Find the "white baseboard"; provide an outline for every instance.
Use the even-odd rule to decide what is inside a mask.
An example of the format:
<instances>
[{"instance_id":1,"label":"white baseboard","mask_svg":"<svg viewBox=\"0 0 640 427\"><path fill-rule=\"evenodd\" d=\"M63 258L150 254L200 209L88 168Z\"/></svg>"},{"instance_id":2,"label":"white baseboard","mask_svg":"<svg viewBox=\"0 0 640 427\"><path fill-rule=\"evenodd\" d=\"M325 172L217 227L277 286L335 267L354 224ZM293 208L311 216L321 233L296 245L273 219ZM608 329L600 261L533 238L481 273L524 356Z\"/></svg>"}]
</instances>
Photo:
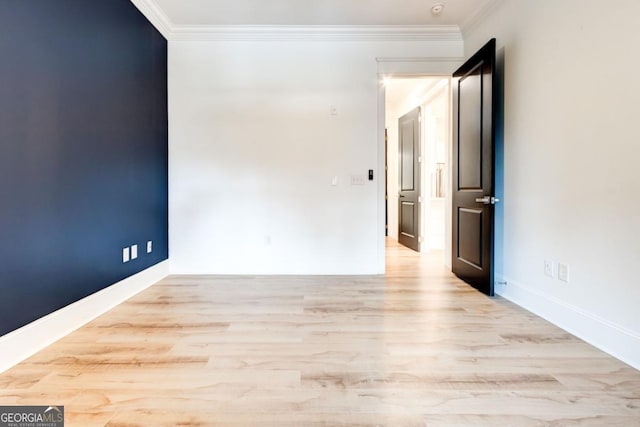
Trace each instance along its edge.
<instances>
[{"instance_id":1,"label":"white baseboard","mask_svg":"<svg viewBox=\"0 0 640 427\"><path fill-rule=\"evenodd\" d=\"M635 368L640 370L640 333L630 330L598 316L553 297L548 296L533 288L517 282L506 277L496 281L508 283L505 285L496 285L495 293L530 311L592 345Z\"/></svg>"},{"instance_id":2,"label":"white baseboard","mask_svg":"<svg viewBox=\"0 0 640 427\"><path fill-rule=\"evenodd\" d=\"M164 261L141 272L127 278L80 300L0 337L0 374L94 319L162 279L169 275L169 261Z\"/></svg>"}]
</instances>

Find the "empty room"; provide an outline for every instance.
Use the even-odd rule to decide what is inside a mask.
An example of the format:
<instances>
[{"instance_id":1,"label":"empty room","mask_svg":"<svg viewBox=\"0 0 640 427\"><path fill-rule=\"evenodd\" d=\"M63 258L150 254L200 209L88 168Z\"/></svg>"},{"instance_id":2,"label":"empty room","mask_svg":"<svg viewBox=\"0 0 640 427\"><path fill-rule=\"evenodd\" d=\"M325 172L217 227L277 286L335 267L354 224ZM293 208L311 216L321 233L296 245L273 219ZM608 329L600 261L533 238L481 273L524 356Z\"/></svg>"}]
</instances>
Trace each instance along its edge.
<instances>
[{"instance_id":1,"label":"empty room","mask_svg":"<svg viewBox=\"0 0 640 427\"><path fill-rule=\"evenodd\" d=\"M640 426L640 284L631 267L640 259L640 201L625 186L638 181L640 80L626 73L639 69L640 3L636 0L233 0L0 0L0 426Z\"/></svg>"}]
</instances>

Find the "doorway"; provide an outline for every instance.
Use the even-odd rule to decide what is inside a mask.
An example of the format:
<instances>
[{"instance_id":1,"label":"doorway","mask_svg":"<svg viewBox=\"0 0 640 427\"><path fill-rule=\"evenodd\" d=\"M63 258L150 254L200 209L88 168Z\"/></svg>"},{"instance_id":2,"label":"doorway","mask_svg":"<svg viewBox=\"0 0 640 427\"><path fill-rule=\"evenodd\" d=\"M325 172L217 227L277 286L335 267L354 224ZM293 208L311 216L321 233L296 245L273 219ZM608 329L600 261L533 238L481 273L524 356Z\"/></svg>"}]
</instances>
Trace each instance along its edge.
<instances>
[{"instance_id":1,"label":"doorway","mask_svg":"<svg viewBox=\"0 0 640 427\"><path fill-rule=\"evenodd\" d=\"M417 246L412 248L419 252L439 251L447 253L450 249L447 217L450 218L449 205L449 173L448 169L450 153L450 76L411 76L384 79L385 101L385 126L387 137L386 151L387 163L387 193L386 202L388 239L394 242L402 241L402 204L399 197L403 195L402 182L402 158L408 155L401 155L402 141L402 119L406 120L407 115L418 110L420 140L415 150L408 150L410 154L415 155L419 190L417 216Z\"/></svg>"}]
</instances>

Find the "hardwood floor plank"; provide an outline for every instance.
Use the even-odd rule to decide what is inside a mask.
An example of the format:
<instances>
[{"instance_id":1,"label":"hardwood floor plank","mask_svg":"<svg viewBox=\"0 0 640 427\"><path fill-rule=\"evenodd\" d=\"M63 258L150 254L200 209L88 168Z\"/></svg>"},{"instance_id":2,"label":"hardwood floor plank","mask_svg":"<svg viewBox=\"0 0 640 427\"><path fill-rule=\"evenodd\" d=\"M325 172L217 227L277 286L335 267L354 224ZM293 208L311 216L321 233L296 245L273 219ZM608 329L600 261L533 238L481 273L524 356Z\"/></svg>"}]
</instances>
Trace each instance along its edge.
<instances>
[{"instance_id":1,"label":"hardwood floor plank","mask_svg":"<svg viewBox=\"0 0 640 427\"><path fill-rule=\"evenodd\" d=\"M388 273L384 276L313 276L172 276L156 284L0 376L0 404L64 405L68 426L449 426L640 426L640 372L615 359L502 298L486 298L447 272L438 254L421 255L392 243L388 247Z\"/></svg>"}]
</instances>

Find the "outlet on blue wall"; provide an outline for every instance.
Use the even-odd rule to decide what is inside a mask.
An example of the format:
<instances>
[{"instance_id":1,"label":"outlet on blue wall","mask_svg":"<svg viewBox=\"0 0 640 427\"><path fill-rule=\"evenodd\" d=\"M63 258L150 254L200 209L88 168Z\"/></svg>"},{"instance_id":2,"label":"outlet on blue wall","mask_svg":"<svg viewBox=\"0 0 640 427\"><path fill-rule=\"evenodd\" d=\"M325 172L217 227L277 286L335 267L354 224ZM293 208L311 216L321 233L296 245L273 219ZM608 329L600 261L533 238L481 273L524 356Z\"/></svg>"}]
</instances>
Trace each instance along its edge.
<instances>
[{"instance_id":1,"label":"outlet on blue wall","mask_svg":"<svg viewBox=\"0 0 640 427\"><path fill-rule=\"evenodd\" d=\"M168 258L167 191L167 42L128 0L91 1L81 0L0 0L0 187L0 336ZM154 241L153 253L141 251L137 259L123 265L122 248L134 244L145 245L148 240Z\"/></svg>"}]
</instances>

